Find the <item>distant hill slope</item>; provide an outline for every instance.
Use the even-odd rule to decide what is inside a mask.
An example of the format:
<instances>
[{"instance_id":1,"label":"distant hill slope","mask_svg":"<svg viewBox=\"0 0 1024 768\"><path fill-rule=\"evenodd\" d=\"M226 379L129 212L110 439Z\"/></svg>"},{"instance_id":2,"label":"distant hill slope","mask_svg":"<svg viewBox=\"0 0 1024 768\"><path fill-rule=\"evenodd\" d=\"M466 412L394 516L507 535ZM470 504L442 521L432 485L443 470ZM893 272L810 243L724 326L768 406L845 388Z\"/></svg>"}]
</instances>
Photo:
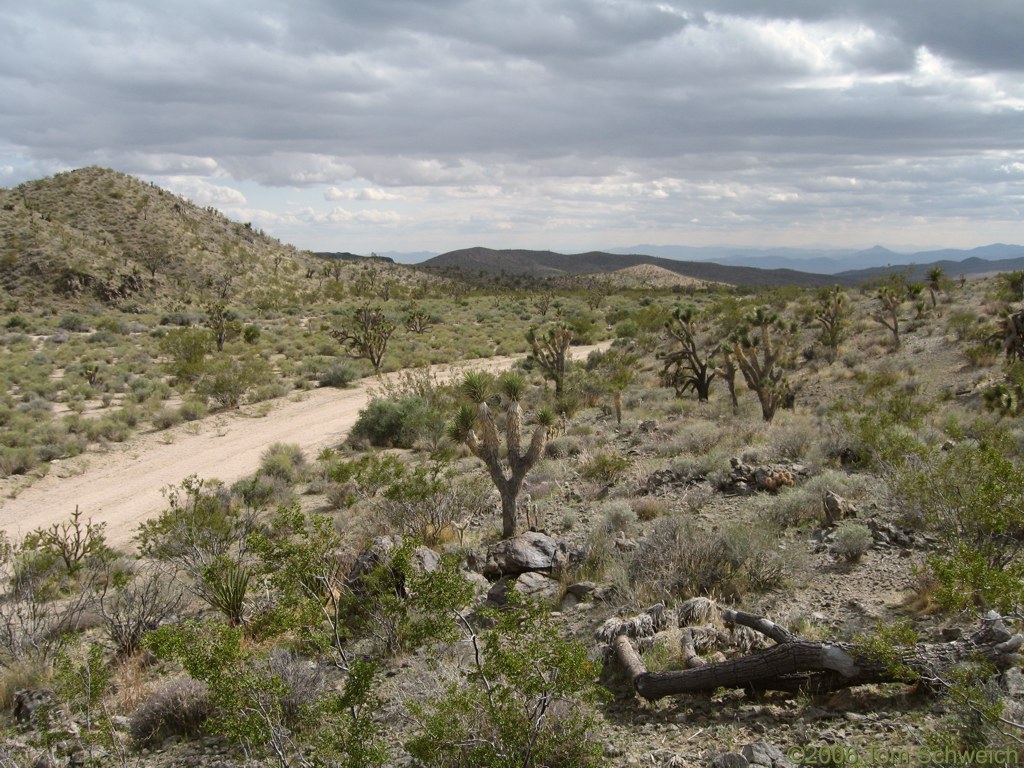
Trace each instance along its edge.
<instances>
[{"instance_id":1,"label":"distant hill slope","mask_svg":"<svg viewBox=\"0 0 1024 768\"><path fill-rule=\"evenodd\" d=\"M233 222L212 208L203 208L154 185L111 170L93 167L72 171L0 191L0 293L35 302L99 302L123 307L173 304L188 296L201 300L204 292L230 278L232 297L237 299L271 290L286 291L300 287L309 269L319 269L321 263L310 255L253 230L250 225Z\"/></svg>"},{"instance_id":2,"label":"distant hill slope","mask_svg":"<svg viewBox=\"0 0 1024 768\"><path fill-rule=\"evenodd\" d=\"M929 271L935 267L940 267L949 277L955 277L961 274L969 276L1024 270L1024 246L1011 246L996 244L967 252L956 250L943 250L917 253L921 261L907 265L846 271L836 276L855 282L861 282L882 277L895 272L906 274L912 279L919 280L924 279ZM960 260L948 257L962 255L969 252L976 255Z\"/></svg>"},{"instance_id":3,"label":"distant hill slope","mask_svg":"<svg viewBox=\"0 0 1024 768\"><path fill-rule=\"evenodd\" d=\"M793 285L811 287L829 285L837 282L837 277L795 271L787 269L765 270L747 267L725 266L707 262L680 261L638 254L616 254L597 251L577 254L561 254L550 251L516 250L496 250L480 247L447 252L424 262L419 266L438 271L457 271L467 274L482 272L489 274L524 275L535 277L549 277L612 272L643 264L649 264L695 280L746 286L770 286Z\"/></svg>"},{"instance_id":4,"label":"distant hill slope","mask_svg":"<svg viewBox=\"0 0 1024 768\"><path fill-rule=\"evenodd\" d=\"M1024 257L1024 246L997 243L968 250L947 249L912 252L896 252L880 246L861 250L816 248L756 248L745 246L674 246L642 245L627 249L615 248L610 250L615 253L640 253L677 260L708 261L723 265L756 267L762 269L788 269L819 274L854 274L866 270L879 269L883 270L900 269L912 264L921 265L939 262L959 262L974 258L992 261Z\"/></svg>"},{"instance_id":5,"label":"distant hill slope","mask_svg":"<svg viewBox=\"0 0 1024 768\"><path fill-rule=\"evenodd\" d=\"M670 271L660 266L649 264L638 264L633 266L607 273L602 276L608 280L613 285L624 288L640 288L649 287L670 288L678 286L696 286L705 285L708 281L703 281Z\"/></svg>"}]
</instances>

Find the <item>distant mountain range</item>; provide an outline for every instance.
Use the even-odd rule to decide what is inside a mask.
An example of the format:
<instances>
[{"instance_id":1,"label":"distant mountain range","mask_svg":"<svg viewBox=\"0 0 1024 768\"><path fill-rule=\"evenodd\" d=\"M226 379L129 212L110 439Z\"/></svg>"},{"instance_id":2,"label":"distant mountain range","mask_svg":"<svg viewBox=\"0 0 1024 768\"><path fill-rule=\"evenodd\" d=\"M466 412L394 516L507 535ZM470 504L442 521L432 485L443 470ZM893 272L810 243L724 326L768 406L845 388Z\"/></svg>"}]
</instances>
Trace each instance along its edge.
<instances>
[{"instance_id":1,"label":"distant mountain range","mask_svg":"<svg viewBox=\"0 0 1024 768\"><path fill-rule=\"evenodd\" d=\"M576 254L561 254L550 251L516 250L497 250L479 247L447 252L421 263L421 267L440 272L457 272L467 275L480 274L540 277L553 277L612 272L643 264L652 265L696 280L741 285L775 286L794 285L809 287L828 285L837 281L834 277L785 269L760 269L751 267L722 265L710 262L683 261L640 254L619 254L596 251Z\"/></svg>"},{"instance_id":2,"label":"distant mountain range","mask_svg":"<svg viewBox=\"0 0 1024 768\"><path fill-rule=\"evenodd\" d=\"M908 253L896 252L881 246L863 250L837 249L808 249L786 248L765 249L724 246L697 247L641 245L629 248L611 248L609 252L620 254L643 254L679 260L710 261L723 265L753 267L765 269L790 269L805 272L833 275L879 269L912 265L930 265L941 262L945 264L974 259L993 261L1024 258L1024 245L993 244L968 250L954 249L925 250Z\"/></svg>"},{"instance_id":3,"label":"distant mountain range","mask_svg":"<svg viewBox=\"0 0 1024 768\"><path fill-rule=\"evenodd\" d=\"M857 251L815 251L792 249L755 250L718 247L696 248L681 246L640 246L631 253L595 251L573 254L521 249L498 250L481 247L456 250L422 261L420 266L433 270L466 274L523 275L540 278L613 272L643 264L651 265L697 280L752 286L792 285L814 287L836 283L853 285L894 272L908 273L913 278L923 278L931 268L939 265L948 276L971 275L1024 269L1024 246L995 244L970 250L944 249L902 254L880 247Z\"/></svg>"}]
</instances>

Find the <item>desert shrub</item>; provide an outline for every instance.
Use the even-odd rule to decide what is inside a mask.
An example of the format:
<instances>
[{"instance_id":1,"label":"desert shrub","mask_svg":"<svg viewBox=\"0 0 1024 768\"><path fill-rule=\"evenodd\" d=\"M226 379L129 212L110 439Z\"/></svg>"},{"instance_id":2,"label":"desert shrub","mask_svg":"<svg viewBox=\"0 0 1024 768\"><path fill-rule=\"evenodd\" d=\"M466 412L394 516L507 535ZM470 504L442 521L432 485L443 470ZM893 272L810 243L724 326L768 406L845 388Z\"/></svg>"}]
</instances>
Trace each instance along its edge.
<instances>
[{"instance_id":1,"label":"desert shrub","mask_svg":"<svg viewBox=\"0 0 1024 768\"><path fill-rule=\"evenodd\" d=\"M291 392L291 386L287 383L281 380L277 380L266 383L257 385L248 390L245 396L246 402L251 403L257 403L279 398L286 396Z\"/></svg>"},{"instance_id":2,"label":"desert shrub","mask_svg":"<svg viewBox=\"0 0 1024 768\"><path fill-rule=\"evenodd\" d=\"M844 521L837 528L832 546L833 553L848 562L857 562L873 546L873 534L868 526L854 521Z\"/></svg>"},{"instance_id":3,"label":"desert shrub","mask_svg":"<svg viewBox=\"0 0 1024 768\"><path fill-rule=\"evenodd\" d=\"M202 377L196 384L196 393L211 400L221 408L236 408L249 390L266 381L271 375L270 365L260 357L251 356L237 360L230 357L222 357L205 364Z\"/></svg>"},{"instance_id":4,"label":"desert shrub","mask_svg":"<svg viewBox=\"0 0 1024 768\"><path fill-rule=\"evenodd\" d=\"M213 713L207 685L188 675L161 681L142 705L129 718L129 732L138 746L154 746L170 736L194 737L199 735L204 724Z\"/></svg>"},{"instance_id":5,"label":"desert shrub","mask_svg":"<svg viewBox=\"0 0 1024 768\"><path fill-rule=\"evenodd\" d=\"M9 330L22 329L26 330L31 328L31 324L25 317L18 315L11 315L5 322L4 327Z\"/></svg>"},{"instance_id":6,"label":"desert shrub","mask_svg":"<svg viewBox=\"0 0 1024 768\"><path fill-rule=\"evenodd\" d=\"M419 763L430 768L453 768L472 765L505 768L516 766L571 766L581 768L605 764L591 707L601 698L595 682L597 671L582 644L563 639L548 612L539 606L520 604L512 590L509 597L514 609L487 614L494 625L473 639L476 663L462 684L454 684L430 706L410 705L420 731L405 746Z\"/></svg>"},{"instance_id":7,"label":"desert shrub","mask_svg":"<svg viewBox=\"0 0 1024 768\"><path fill-rule=\"evenodd\" d=\"M581 475L587 479L604 483L613 483L623 478L630 465L629 459L621 454L605 451L595 455L585 462L580 468Z\"/></svg>"},{"instance_id":8,"label":"desert shrub","mask_svg":"<svg viewBox=\"0 0 1024 768\"><path fill-rule=\"evenodd\" d=\"M650 496L638 497L631 502L633 512L640 521L647 522L663 516L668 513L669 507L667 501L661 498Z\"/></svg>"},{"instance_id":9,"label":"desert shrub","mask_svg":"<svg viewBox=\"0 0 1024 768\"><path fill-rule=\"evenodd\" d=\"M731 594L733 590L731 583L735 573L735 567L729 555L727 544L721 536L707 533L691 522L675 517L667 517L656 520L652 530L641 542L630 565L630 579L642 585L651 599L660 600L686 599L693 596Z\"/></svg>"},{"instance_id":10,"label":"desert shrub","mask_svg":"<svg viewBox=\"0 0 1024 768\"><path fill-rule=\"evenodd\" d=\"M106 523L93 523L91 518L83 519L78 506L67 520L53 524L48 528L39 528L25 536L21 547L24 553L32 552L42 558L62 564L66 576L73 576L87 566L95 567L111 560L115 554L107 544L104 532Z\"/></svg>"},{"instance_id":11,"label":"desert shrub","mask_svg":"<svg viewBox=\"0 0 1024 768\"><path fill-rule=\"evenodd\" d=\"M204 373L207 355L212 348L212 339L207 331L194 328L181 328L169 331L160 339L159 346L161 353L166 357L165 368L178 383L188 385L199 379Z\"/></svg>"},{"instance_id":12,"label":"desert shrub","mask_svg":"<svg viewBox=\"0 0 1024 768\"><path fill-rule=\"evenodd\" d=\"M457 611L465 607L473 596L473 590L460 571L458 557L451 554L443 555L438 569L428 572L414 567L415 541L409 537L387 552L369 572L363 575L344 592L339 601L351 631L370 640L380 653L390 656L410 651L427 644L452 642L458 637Z\"/></svg>"},{"instance_id":13,"label":"desert shrub","mask_svg":"<svg viewBox=\"0 0 1024 768\"><path fill-rule=\"evenodd\" d=\"M40 458L36 449L26 447L12 447L0 446L0 476L19 475L26 474L40 464Z\"/></svg>"},{"instance_id":14,"label":"desert shrub","mask_svg":"<svg viewBox=\"0 0 1024 768\"><path fill-rule=\"evenodd\" d=\"M928 563L940 584L935 596L940 604L953 610L976 604L1008 613L1019 609L1024 600L1024 499L1024 471L1007 456L999 442L976 444L965 442L946 452L934 452L895 470L890 481L905 517L935 532L942 544L928 558Z\"/></svg>"},{"instance_id":15,"label":"desert shrub","mask_svg":"<svg viewBox=\"0 0 1024 768\"><path fill-rule=\"evenodd\" d=\"M296 444L274 443L265 450L261 457L261 463L258 471L261 475L275 477L293 484L301 478L306 470L307 462L300 446Z\"/></svg>"},{"instance_id":16,"label":"desert shrub","mask_svg":"<svg viewBox=\"0 0 1024 768\"><path fill-rule=\"evenodd\" d=\"M163 574L156 570L147 570L125 579L106 578L97 602L105 633L113 646L116 658L125 659L137 651L146 632L156 628L177 611L183 602L184 592ZM115 586L114 581L122 583Z\"/></svg>"},{"instance_id":17,"label":"desert shrub","mask_svg":"<svg viewBox=\"0 0 1024 768\"><path fill-rule=\"evenodd\" d=\"M75 332L83 332L89 329L87 321L77 314L69 314L62 317L59 321L57 327L64 330Z\"/></svg>"},{"instance_id":18,"label":"desert shrub","mask_svg":"<svg viewBox=\"0 0 1024 768\"><path fill-rule=\"evenodd\" d=\"M412 448L420 438L433 438L438 441L446 428L446 417L419 397L405 397L397 400L375 398L361 411L350 433L349 441L365 442L378 447L389 447Z\"/></svg>"},{"instance_id":19,"label":"desert shrub","mask_svg":"<svg viewBox=\"0 0 1024 768\"><path fill-rule=\"evenodd\" d=\"M162 407L153 413L152 420L154 427L159 430L164 430L177 425L182 422L182 414L180 409L169 407Z\"/></svg>"},{"instance_id":20,"label":"desert shrub","mask_svg":"<svg viewBox=\"0 0 1024 768\"><path fill-rule=\"evenodd\" d=\"M353 381L361 377L357 366L348 361L339 361L334 363L324 370L319 375L319 384L323 387L347 388Z\"/></svg>"},{"instance_id":21,"label":"desert shrub","mask_svg":"<svg viewBox=\"0 0 1024 768\"><path fill-rule=\"evenodd\" d=\"M951 311L947 319L947 328L949 332L953 333L958 341L970 339L977 332L979 317L974 311L966 309L958 309Z\"/></svg>"},{"instance_id":22,"label":"desert shrub","mask_svg":"<svg viewBox=\"0 0 1024 768\"><path fill-rule=\"evenodd\" d=\"M820 437L821 433L820 428L810 418L789 418L783 423L775 425L769 437L769 453L776 460L798 461L807 457L812 447Z\"/></svg>"},{"instance_id":23,"label":"desert shrub","mask_svg":"<svg viewBox=\"0 0 1024 768\"><path fill-rule=\"evenodd\" d=\"M629 532L636 525L637 515L629 503L623 500L615 500L604 504L600 507L601 519L601 524L614 532Z\"/></svg>"},{"instance_id":24,"label":"desert shrub","mask_svg":"<svg viewBox=\"0 0 1024 768\"><path fill-rule=\"evenodd\" d=\"M141 554L163 563L176 572L188 577L190 589L200 597L205 597L207 569L221 558L238 558L245 553L248 538L256 526L255 509L241 507L232 501L230 494L217 482L208 483L193 475L183 480L181 484L163 489L168 508L139 526L136 538Z\"/></svg>"},{"instance_id":25,"label":"desert shrub","mask_svg":"<svg viewBox=\"0 0 1024 768\"><path fill-rule=\"evenodd\" d=\"M268 659L269 672L281 681L282 687L279 699L284 723L294 726L300 723L306 710L315 705L326 690L327 678L324 669L318 664L280 647L273 650Z\"/></svg>"},{"instance_id":26,"label":"desert shrub","mask_svg":"<svg viewBox=\"0 0 1024 768\"><path fill-rule=\"evenodd\" d=\"M798 527L811 523L815 523L821 518L821 496L802 486L781 488L777 494L758 497L758 512L773 525L779 528Z\"/></svg>"},{"instance_id":27,"label":"desert shrub","mask_svg":"<svg viewBox=\"0 0 1024 768\"><path fill-rule=\"evenodd\" d=\"M550 458L558 459L581 455L583 451L583 444L577 437L568 435L561 435L548 441L545 446L545 455Z\"/></svg>"},{"instance_id":28,"label":"desert shrub","mask_svg":"<svg viewBox=\"0 0 1024 768\"><path fill-rule=\"evenodd\" d=\"M387 487L378 503L384 518L399 532L412 534L428 545L438 544L455 523L477 517L493 507L487 482L482 478L458 479L458 473L444 461L416 466L412 471L404 473Z\"/></svg>"},{"instance_id":29,"label":"desert shrub","mask_svg":"<svg viewBox=\"0 0 1024 768\"><path fill-rule=\"evenodd\" d=\"M180 413L182 418L186 421L195 421L204 418L208 413L208 408L206 404L200 400L186 400L180 407Z\"/></svg>"}]
</instances>

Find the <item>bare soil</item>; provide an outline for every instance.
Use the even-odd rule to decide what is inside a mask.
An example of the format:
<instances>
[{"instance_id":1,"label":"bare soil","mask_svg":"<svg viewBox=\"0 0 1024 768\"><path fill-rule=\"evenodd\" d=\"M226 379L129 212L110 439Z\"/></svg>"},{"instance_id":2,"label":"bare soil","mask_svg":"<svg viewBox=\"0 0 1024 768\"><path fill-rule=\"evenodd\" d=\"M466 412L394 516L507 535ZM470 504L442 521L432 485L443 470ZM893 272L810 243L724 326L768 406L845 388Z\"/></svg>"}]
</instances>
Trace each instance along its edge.
<instances>
[{"instance_id":1,"label":"bare soil","mask_svg":"<svg viewBox=\"0 0 1024 768\"><path fill-rule=\"evenodd\" d=\"M138 524L160 511L164 504L162 490L193 474L206 479L216 478L229 484L255 471L266 448L276 442L298 444L309 456L343 442L379 381L368 377L351 389L319 388L168 429L138 434L100 454L93 452L61 462L54 462L48 474L30 485L7 491L13 498L0 499L0 526L14 541L33 530L67 519L77 506L92 521L105 523L107 543L119 548L128 544ZM522 356L468 360L452 366L435 366L431 369L443 380L468 369L499 371L509 367ZM608 348L610 341L595 345L572 348L573 356L583 360L592 350ZM398 372L383 378L397 378Z\"/></svg>"}]
</instances>

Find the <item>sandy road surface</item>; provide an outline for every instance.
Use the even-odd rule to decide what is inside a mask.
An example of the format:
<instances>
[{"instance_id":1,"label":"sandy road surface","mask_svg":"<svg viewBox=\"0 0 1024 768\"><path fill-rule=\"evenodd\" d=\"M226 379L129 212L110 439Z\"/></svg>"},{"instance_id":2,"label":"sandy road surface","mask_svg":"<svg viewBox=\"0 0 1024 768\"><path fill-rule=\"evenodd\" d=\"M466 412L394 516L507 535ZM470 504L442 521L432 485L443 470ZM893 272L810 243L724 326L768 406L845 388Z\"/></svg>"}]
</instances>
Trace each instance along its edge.
<instances>
[{"instance_id":1,"label":"sandy road surface","mask_svg":"<svg viewBox=\"0 0 1024 768\"><path fill-rule=\"evenodd\" d=\"M78 504L84 516L106 523L107 541L116 547L128 544L138 524L163 509L162 489L194 473L204 478L217 478L228 484L256 470L265 447L275 442L296 443L311 457L323 448L338 444L347 436L376 381L369 378L352 389L322 388L275 400L265 417L238 412L218 415L161 432L140 434L104 453L91 453L55 464L47 476L20 491L15 498L0 499L0 527L14 539L34 529L67 519ZM434 367L441 377L468 368L496 371L509 367L519 356L466 361L453 366ZM608 342L589 347L573 347L573 358L584 360L591 350L608 348Z\"/></svg>"}]
</instances>

